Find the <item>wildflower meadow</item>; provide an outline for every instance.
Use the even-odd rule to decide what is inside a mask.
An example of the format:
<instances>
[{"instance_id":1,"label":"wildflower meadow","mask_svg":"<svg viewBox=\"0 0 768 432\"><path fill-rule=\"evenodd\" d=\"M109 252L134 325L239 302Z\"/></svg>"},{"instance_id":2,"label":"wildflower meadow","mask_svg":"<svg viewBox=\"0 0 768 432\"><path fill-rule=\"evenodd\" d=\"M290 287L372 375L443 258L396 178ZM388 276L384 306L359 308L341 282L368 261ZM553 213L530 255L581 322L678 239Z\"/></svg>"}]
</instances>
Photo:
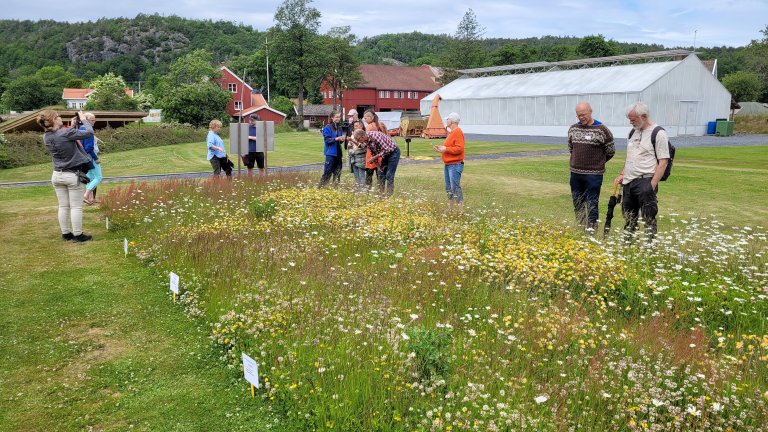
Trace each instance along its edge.
<instances>
[{"instance_id":1,"label":"wildflower meadow","mask_svg":"<svg viewBox=\"0 0 768 432\"><path fill-rule=\"evenodd\" d=\"M660 231L656 243L626 242L617 228L612 235L591 237L564 225L521 219L501 208L474 208L461 215L444 212L444 204L405 190L389 200L343 188L318 189L307 177L284 175L266 181L246 179L143 183L112 190L103 200L111 230L131 240L131 253L157 270L158 285L167 288L169 271L180 275L180 302L191 318L203 322L234 376L241 374L241 352L257 360L263 385L256 392L281 420L284 430L397 431L560 431L573 430L668 431L685 430L728 431L765 431L768 418L768 244L764 227L729 227L711 219L672 215L671 228Z\"/></svg>"}]
</instances>

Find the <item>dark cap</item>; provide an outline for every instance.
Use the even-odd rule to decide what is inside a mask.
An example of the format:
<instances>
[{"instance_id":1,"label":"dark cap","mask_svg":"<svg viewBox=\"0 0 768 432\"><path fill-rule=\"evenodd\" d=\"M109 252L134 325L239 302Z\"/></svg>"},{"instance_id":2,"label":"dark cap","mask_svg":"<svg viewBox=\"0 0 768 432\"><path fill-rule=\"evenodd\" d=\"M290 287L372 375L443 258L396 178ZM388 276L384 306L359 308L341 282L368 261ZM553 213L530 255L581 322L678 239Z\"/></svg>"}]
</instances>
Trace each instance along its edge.
<instances>
[{"instance_id":1,"label":"dark cap","mask_svg":"<svg viewBox=\"0 0 768 432\"><path fill-rule=\"evenodd\" d=\"M260 120L260 117L256 114L250 114L249 117L250 119L259 120Z\"/></svg>"}]
</instances>

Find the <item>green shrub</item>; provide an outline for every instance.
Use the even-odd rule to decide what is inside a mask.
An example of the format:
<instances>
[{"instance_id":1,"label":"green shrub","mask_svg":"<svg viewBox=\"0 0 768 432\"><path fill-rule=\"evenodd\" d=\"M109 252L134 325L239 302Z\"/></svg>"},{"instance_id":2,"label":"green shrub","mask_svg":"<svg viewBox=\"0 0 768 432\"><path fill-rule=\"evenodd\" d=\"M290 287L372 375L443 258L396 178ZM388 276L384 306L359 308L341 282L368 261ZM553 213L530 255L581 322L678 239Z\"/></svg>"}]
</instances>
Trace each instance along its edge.
<instances>
[{"instance_id":1,"label":"green shrub","mask_svg":"<svg viewBox=\"0 0 768 432\"><path fill-rule=\"evenodd\" d=\"M257 200L250 204L250 210L257 218L262 219L268 219L272 217L277 211L276 204L275 200L269 199L265 201Z\"/></svg>"},{"instance_id":2,"label":"green shrub","mask_svg":"<svg viewBox=\"0 0 768 432\"><path fill-rule=\"evenodd\" d=\"M291 127L291 125L287 122L282 123L284 124L275 124L275 133L277 134L279 133L296 132L295 128Z\"/></svg>"},{"instance_id":3,"label":"green shrub","mask_svg":"<svg viewBox=\"0 0 768 432\"><path fill-rule=\"evenodd\" d=\"M97 130L96 135L99 140L99 148L102 153L111 153L129 150L193 142L204 142L208 130L175 123L160 123L155 125L139 124L118 128L106 128ZM13 168L49 162L51 158L42 141L42 134L38 132L6 133L4 142L0 141L0 168ZM221 131L225 132L226 128Z\"/></svg>"},{"instance_id":4,"label":"green shrub","mask_svg":"<svg viewBox=\"0 0 768 432\"><path fill-rule=\"evenodd\" d=\"M447 331L443 329L437 329L431 330L419 325L419 327L409 329L406 333L408 335L407 346L408 351L414 354L415 367L420 379L428 381L447 376L449 369L449 364L450 356L448 352L452 335Z\"/></svg>"}]
</instances>

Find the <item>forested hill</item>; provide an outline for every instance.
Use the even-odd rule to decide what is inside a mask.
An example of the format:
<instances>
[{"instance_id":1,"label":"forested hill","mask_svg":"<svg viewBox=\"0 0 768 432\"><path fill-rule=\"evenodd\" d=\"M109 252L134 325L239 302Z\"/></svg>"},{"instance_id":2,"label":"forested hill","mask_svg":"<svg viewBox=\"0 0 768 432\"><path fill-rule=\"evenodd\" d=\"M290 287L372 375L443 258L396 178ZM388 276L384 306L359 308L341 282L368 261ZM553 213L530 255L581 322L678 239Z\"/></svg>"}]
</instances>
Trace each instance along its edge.
<instances>
[{"instance_id":1,"label":"forested hill","mask_svg":"<svg viewBox=\"0 0 768 432\"><path fill-rule=\"evenodd\" d=\"M584 39L590 39L603 45L604 55L630 54L657 51L674 48L684 48L691 49L691 47L667 47L657 44L629 43L611 40L606 41L600 36L590 36L583 38L572 36L543 36L524 38L487 38L480 40L482 51L475 66L490 66L542 61L560 61L599 56L599 52L592 55L580 52L580 45L584 46ZM361 39L355 49L362 63L379 63L393 60L399 62L415 66L426 64L438 66L452 66L450 59L452 47L450 35L438 35L414 32L410 33L385 34ZM697 48L701 59L718 59L719 77L744 68L744 60L738 55L744 47L723 47Z\"/></svg>"},{"instance_id":2,"label":"forested hill","mask_svg":"<svg viewBox=\"0 0 768 432\"><path fill-rule=\"evenodd\" d=\"M50 21L30 21L0 20L0 94L6 83L23 76L31 75L44 66L60 66L85 82L109 72L122 76L133 88L137 82L147 83L166 73L172 61L197 49L204 49L211 53L215 62L224 62L243 54L252 55L264 47L266 33L245 25L225 21L195 20L178 17L140 14L133 18L104 18L94 22L74 23ZM354 50L361 63L379 63L396 61L412 65L430 64L437 66L457 67L457 63L466 63L464 67L486 66L541 61L555 61L598 56L664 50L662 45L629 43L604 39L600 36L575 37L569 36L547 36L528 38L481 38L470 62L464 49L455 45L451 35L414 33L386 34L363 38L355 43ZM738 55L745 48L716 47L699 49L702 59L718 58L719 77L745 68L745 60ZM597 46L590 46L584 42L595 42Z\"/></svg>"},{"instance_id":3,"label":"forested hill","mask_svg":"<svg viewBox=\"0 0 768 432\"><path fill-rule=\"evenodd\" d=\"M63 66L78 76L88 79L110 72L121 75L129 82L145 79L149 71L164 71L173 59L199 48L204 48L214 54L214 60L222 61L237 55L254 52L264 44L264 33L247 26L224 21L194 20L173 16L145 15L141 14L133 18L101 19L95 22L75 23L56 22L48 20L34 21L0 20L0 76L11 74L16 76L31 73L44 66Z\"/></svg>"}]
</instances>

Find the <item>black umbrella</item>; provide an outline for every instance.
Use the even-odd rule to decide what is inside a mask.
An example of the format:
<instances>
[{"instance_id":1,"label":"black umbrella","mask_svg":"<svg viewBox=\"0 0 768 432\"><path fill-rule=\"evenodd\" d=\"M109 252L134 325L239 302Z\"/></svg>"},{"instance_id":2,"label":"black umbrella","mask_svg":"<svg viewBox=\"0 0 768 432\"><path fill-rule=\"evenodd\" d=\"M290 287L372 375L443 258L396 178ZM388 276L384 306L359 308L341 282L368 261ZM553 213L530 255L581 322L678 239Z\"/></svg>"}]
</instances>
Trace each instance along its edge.
<instances>
[{"instance_id":1,"label":"black umbrella","mask_svg":"<svg viewBox=\"0 0 768 432\"><path fill-rule=\"evenodd\" d=\"M613 218L614 214L614 210L617 204L621 202L621 195L619 192L619 184L617 183L614 188L614 192L609 200L605 223L604 228L604 236L607 236L610 230L611 226L611 222Z\"/></svg>"}]
</instances>

